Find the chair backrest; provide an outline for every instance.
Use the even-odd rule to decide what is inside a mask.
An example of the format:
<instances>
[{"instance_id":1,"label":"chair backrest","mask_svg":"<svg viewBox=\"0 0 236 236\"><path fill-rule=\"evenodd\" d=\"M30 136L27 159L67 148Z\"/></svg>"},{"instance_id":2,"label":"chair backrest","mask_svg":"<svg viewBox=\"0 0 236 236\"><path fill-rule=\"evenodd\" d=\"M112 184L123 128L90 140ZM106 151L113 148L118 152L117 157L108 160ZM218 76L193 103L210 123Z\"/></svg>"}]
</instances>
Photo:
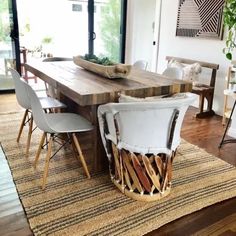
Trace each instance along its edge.
<instances>
[{"instance_id":1,"label":"chair backrest","mask_svg":"<svg viewBox=\"0 0 236 236\"><path fill-rule=\"evenodd\" d=\"M168 67L163 71L162 75L164 75L171 78L178 79L182 79L183 75L183 70L180 68L172 67Z\"/></svg>"},{"instance_id":2,"label":"chair backrest","mask_svg":"<svg viewBox=\"0 0 236 236\"><path fill-rule=\"evenodd\" d=\"M146 70L147 68L148 62L144 60L140 60L136 61L133 65L133 67L138 68L136 69Z\"/></svg>"},{"instance_id":3,"label":"chair backrest","mask_svg":"<svg viewBox=\"0 0 236 236\"><path fill-rule=\"evenodd\" d=\"M49 57L44 59L43 58L43 62L47 62L60 61L73 61L73 59L72 58L60 57Z\"/></svg>"},{"instance_id":4,"label":"chair backrest","mask_svg":"<svg viewBox=\"0 0 236 236\"><path fill-rule=\"evenodd\" d=\"M28 95L25 85L26 83L27 82L23 80L20 75L17 71L11 68L9 68L10 71L14 82L15 88L16 97L19 104L21 106L26 109L30 109L31 107L31 106Z\"/></svg>"},{"instance_id":5,"label":"chair backrest","mask_svg":"<svg viewBox=\"0 0 236 236\"><path fill-rule=\"evenodd\" d=\"M163 99L153 102L110 103L108 104L99 106L98 110L98 114L101 136L108 155L110 155L107 146L107 140L111 140L117 146L118 150L123 148L131 152L135 152L143 154L151 153L153 154L164 153L169 154L176 149L180 142L180 132L184 116L189 105L196 99L196 95L189 93L188 92L186 97L182 99L172 100Z\"/></svg>"},{"instance_id":6,"label":"chair backrest","mask_svg":"<svg viewBox=\"0 0 236 236\"><path fill-rule=\"evenodd\" d=\"M25 84L25 88L27 92L31 106L31 108L33 115L34 120L36 124L39 129L45 132L52 133L54 132L50 127L48 124L47 120L45 116L45 113L43 109L39 99L36 93L32 88L31 86L26 83Z\"/></svg>"}]
</instances>

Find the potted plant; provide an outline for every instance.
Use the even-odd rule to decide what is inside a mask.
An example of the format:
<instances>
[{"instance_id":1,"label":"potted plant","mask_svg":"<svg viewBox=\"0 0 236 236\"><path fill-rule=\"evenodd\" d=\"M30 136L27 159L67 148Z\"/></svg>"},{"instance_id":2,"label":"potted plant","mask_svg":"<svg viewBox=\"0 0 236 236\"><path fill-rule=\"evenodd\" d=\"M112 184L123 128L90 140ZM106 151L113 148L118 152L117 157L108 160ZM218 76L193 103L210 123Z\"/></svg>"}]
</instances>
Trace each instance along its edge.
<instances>
[{"instance_id":1,"label":"potted plant","mask_svg":"<svg viewBox=\"0 0 236 236\"><path fill-rule=\"evenodd\" d=\"M229 82L229 90L236 91L236 80L233 80Z\"/></svg>"},{"instance_id":2,"label":"potted plant","mask_svg":"<svg viewBox=\"0 0 236 236\"><path fill-rule=\"evenodd\" d=\"M226 55L226 58L230 60L232 60L232 53L234 49L236 46L236 1L234 0L225 0L225 4L223 14L224 21L224 25L227 26L228 30L226 41L226 46L223 50L223 51Z\"/></svg>"},{"instance_id":3,"label":"potted plant","mask_svg":"<svg viewBox=\"0 0 236 236\"><path fill-rule=\"evenodd\" d=\"M42 53L43 55L41 56L45 57L49 57L51 56L52 44L52 37L48 36L47 36L43 38L42 41Z\"/></svg>"}]
</instances>

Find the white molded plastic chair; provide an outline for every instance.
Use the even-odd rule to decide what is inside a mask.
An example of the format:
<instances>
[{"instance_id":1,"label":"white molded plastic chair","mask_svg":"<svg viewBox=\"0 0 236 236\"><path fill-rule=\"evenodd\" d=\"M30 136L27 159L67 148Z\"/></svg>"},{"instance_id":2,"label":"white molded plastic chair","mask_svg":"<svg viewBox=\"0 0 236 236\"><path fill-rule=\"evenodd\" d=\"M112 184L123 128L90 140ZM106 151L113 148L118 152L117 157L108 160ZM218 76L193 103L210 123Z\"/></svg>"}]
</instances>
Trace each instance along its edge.
<instances>
[{"instance_id":1,"label":"white molded plastic chair","mask_svg":"<svg viewBox=\"0 0 236 236\"><path fill-rule=\"evenodd\" d=\"M43 190L46 185L46 181L48 174L49 162L51 157L52 147L53 138L57 138L57 134L67 134L68 138L63 144L62 146L71 141L73 148L75 148L78 153L87 177L90 178L89 172L77 138L75 133L82 132L90 131L94 128L89 121L77 114L71 113L44 113L42 106L39 99L33 89L27 84L25 84L28 91L29 96L33 114L35 122L39 129L43 131L43 133L37 152L34 165L36 167L42 147L47 134L51 134L48 143L48 149L46 157L45 164L42 186Z\"/></svg>"},{"instance_id":2,"label":"white molded plastic chair","mask_svg":"<svg viewBox=\"0 0 236 236\"><path fill-rule=\"evenodd\" d=\"M137 69L146 70L148 65L148 62L144 60L140 60L136 61L133 65L133 67Z\"/></svg>"},{"instance_id":3,"label":"white molded plastic chair","mask_svg":"<svg viewBox=\"0 0 236 236\"><path fill-rule=\"evenodd\" d=\"M168 77L176 79L180 79L180 81L183 77L183 70L181 68L173 67L168 67L163 71L162 75L164 75Z\"/></svg>"},{"instance_id":4,"label":"white molded plastic chair","mask_svg":"<svg viewBox=\"0 0 236 236\"><path fill-rule=\"evenodd\" d=\"M123 193L132 198L137 200L150 201L159 199L169 194L171 185L172 171L172 163L176 150L179 145L181 140L180 133L182 122L186 111L189 105L197 98L195 94L187 93L185 98L174 100L160 99L154 102L111 103L99 106L98 111L99 122L101 135L106 152L109 160L110 174L113 182Z\"/></svg>"},{"instance_id":5,"label":"white molded plastic chair","mask_svg":"<svg viewBox=\"0 0 236 236\"><path fill-rule=\"evenodd\" d=\"M19 142L23 129L23 127L27 124L25 123L29 123L29 127L28 134L26 149L26 155L28 156L31 138L33 127L33 117L31 113L31 106L27 90L26 89L25 84L27 84L25 80L21 78L19 73L15 70L11 68L9 69L12 75L14 81L16 97L18 102L21 107L25 108L25 112L21 123L17 138L17 142ZM44 110L58 109L67 107L66 106L66 105L57 100L53 98L47 97L40 97L40 102Z\"/></svg>"}]
</instances>

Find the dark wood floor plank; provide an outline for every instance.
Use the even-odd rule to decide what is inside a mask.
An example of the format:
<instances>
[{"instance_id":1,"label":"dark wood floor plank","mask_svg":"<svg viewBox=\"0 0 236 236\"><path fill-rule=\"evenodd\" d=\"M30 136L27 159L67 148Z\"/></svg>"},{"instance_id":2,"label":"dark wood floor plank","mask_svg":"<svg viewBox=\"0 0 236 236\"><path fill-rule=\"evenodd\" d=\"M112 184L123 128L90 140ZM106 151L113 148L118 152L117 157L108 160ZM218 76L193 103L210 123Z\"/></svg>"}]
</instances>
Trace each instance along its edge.
<instances>
[{"instance_id":1,"label":"dark wood floor plank","mask_svg":"<svg viewBox=\"0 0 236 236\"><path fill-rule=\"evenodd\" d=\"M30 229L22 228L18 229L17 229L12 232L13 233L7 233L3 235L5 236L32 236L32 233Z\"/></svg>"},{"instance_id":2,"label":"dark wood floor plank","mask_svg":"<svg viewBox=\"0 0 236 236\"><path fill-rule=\"evenodd\" d=\"M21 212L10 215L3 218L0 218L0 235L3 236L18 236L22 235L23 236L27 236L32 235L32 233L30 229L27 221L25 217L25 215L23 211L21 211Z\"/></svg>"},{"instance_id":3,"label":"dark wood floor plank","mask_svg":"<svg viewBox=\"0 0 236 236\"><path fill-rule=\"evenodd\" d=\"M7 176L11 173L9 169L5 168L8 166L7 162L6 164L0 166L3 168L1 172L1 176L5 177L3 176L7 175Z\"/></svg>"},{"instance_id":4,"label":"dark wood floor plank","mask_svg":"<svg viewBox=\"0 0 236 236\"><path fill-rule=\"evenodd\" d=\"M15 190L15 183L14 185L13 181L10 182L2 184L0 184L0 187L1 191L9 190L10 189L14 188Z\"/></svg>"},{"instance_id":5,"label":"dark wood floor plank","mask_svg":"<svg viewBox=\"0 0 236 236\"><path fill-rule=\"evenodd\" d=\"M0 197L3 197L9 194L14 194L12 193L17 194L15 187L15 186L11 188L9 188L3 191L1 189L0 193Z\"/></svg>"},{"instance_id":6,"label":"dark wood floor plank","mask_svg":"<svg viewBox=\"0 0 236 236\"><path fill-rule=\"evenodd\" d=\"M14 193L8 194L4 196L0 197L0 207L1 205L1 204L9 202L9 201L13 201L14 200L15 201L20 198L18 196L14 191Z\"/></svg>"},{"instance_id":7,"label":"dark wood floor plank","mask_svg":"<svg viewBox=\"0 0 236 236\"><path fill-rule=\"evenodd\" d=\"M236 224L234 224L236 217L236 213L233 214L226 217L222 220L217 222L217 223L211 225L197 232L198 235L221 235L225 233L233 234L233 232L236 236Z\"/></svg>"},{"instance_id":8,"label":"dark wood floor plank","mask_svg":"<svg viewBox=\"0 0 236 236\"><path fill-rule=\"evenodd\" d=\"M0 211L0 218L11 215L17 213L18 213L23 211L22 206L20 202L18 202L18 203L12 206L7 207L7 208Z\"/></svg>"},{"instance_id":9,"label":"dark wood floor plank","mask_svg":"<svg viewBox=\"0 0 236 236\"><path fill-rule=\"evenodd\" d=\"M12 178L10 178L9 174L7 175L2 177L1 175L0 181L0 185L4 185L7 184L12 183ZM1 186L0 188L1 190Z\"/></svg>"},{"instance_id":10,"label":"dark wood floor plank","mask_svg":"<svg viewBox=\"0 0 236 236\"><path fill-rule=\"evenodd\" d=\"M212 225L217 225L219 221L224 224L227 217L232 215L236 213L236 199L234 198L208 207L196 212L181 218L170 223L148 234L149 236L160 235L168 235L175 236L188 235L192 235L203 229L207 228ZM236 226L236 217L231 223L232 227ZM202 236L206 236L210 234L203 233Z\"/></svg>"},{"instance_id":11,"label":"dark wood floor plank","mask_svg":"<svg viewBox=\"0 0 236 236\"><path fill-rule=\"evenodd\" d=\"M17 207L21 206L21 203L18 197L18 199L14 198L16 199L13 198L12 200L4 199L6 200L1 203L4 203L0 205L0 216L1 218L1 213L10 209L19 208Z\"/></svg>"}]
</instances>

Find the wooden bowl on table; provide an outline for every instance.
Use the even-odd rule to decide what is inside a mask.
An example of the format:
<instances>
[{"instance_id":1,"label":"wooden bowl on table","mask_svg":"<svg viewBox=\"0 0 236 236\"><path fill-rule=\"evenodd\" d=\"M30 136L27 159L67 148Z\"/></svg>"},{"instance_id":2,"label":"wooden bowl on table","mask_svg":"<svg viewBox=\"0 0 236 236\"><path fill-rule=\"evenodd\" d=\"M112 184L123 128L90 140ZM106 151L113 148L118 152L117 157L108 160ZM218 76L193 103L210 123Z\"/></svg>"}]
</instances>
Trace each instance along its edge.
<instances>
[{"instance_id":1,"label":"wooden bowl on table","mask_svg":"<svg viewBox=\"0 0 236 236\"><path fill-rule=\"evenodd\" d=\"M109 79L122 78L127 78L131 70L132 65L120 64L120 63L112 65L103 65L91 62L82 58L81 56L74 56L73 58L73 62L77 65L87 70L103 76Z\"/></svg>"}]
</instances>

